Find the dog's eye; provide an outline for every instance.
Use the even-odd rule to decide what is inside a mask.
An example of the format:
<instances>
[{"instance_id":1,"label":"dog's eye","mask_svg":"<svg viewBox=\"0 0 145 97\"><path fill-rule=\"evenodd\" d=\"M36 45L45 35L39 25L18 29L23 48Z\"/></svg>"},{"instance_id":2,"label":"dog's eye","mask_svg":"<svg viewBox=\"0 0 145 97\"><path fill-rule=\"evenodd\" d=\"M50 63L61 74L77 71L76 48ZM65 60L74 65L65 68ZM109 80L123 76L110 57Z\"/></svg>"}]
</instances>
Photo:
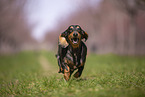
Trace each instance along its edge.
<instances>
[{"instance_id":1,"label":"dog's eye","mask_svg":"<svg viewBox=\"0 0 145 97\"><path fill-rule=\"evenodd\" d=\"M69 31L72 32L72 30Z\"/></svg>"},{"instance_id":2,"label":"dog's eye","mask_svg":"<svg viewBox=\"0 0 145 97\"><path fill-rule=\"evenodd\" d=\"M78 30L79 33L81 30Z\"/></svg>"}]
</instances>

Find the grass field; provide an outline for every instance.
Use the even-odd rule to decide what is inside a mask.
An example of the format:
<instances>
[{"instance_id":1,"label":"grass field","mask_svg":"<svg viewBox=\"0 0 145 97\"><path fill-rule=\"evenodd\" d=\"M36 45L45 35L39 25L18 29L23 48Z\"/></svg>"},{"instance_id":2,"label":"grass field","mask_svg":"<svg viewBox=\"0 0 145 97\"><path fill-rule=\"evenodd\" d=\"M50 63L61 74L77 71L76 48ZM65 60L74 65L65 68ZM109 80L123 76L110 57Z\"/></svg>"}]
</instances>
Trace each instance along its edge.
<instances>
[{"instance_id":1,"label":"grass field","mask_svg":"<svg viewBox=\"0 0 145 97\"><path fill-rule=\"evenodd\" d=\"M22 52L18 54L12 55L0 56L0 95L1 97L10 96L14 97L15 96L30 96L34 97L38 96L57 97L66 97L70 96L77 97L145 97L145 57L131 57L127 56L107 55L98 55L90 54L87 56L87 60L84 71L80 79L74 79L72 75L70 82L64 82L62 74L57 73L58 69L57 62L53 52L48 52L44 51L40 52L30 52L26 51L28 52Z\"/></svg>"}]
</instances>

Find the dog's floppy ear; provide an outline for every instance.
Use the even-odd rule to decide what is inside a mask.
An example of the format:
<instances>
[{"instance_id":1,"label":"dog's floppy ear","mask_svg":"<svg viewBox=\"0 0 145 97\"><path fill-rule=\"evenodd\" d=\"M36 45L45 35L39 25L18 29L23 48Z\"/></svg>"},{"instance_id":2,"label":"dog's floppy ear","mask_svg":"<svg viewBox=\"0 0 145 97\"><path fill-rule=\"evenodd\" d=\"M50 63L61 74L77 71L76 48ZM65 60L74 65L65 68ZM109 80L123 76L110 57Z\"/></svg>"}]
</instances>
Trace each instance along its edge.
<instances>
[{"instance_id":1,"label":"dog's floppy ear","mask_svg":"<svg viewBox=\"0 0 145 97\"><path fill-rule=\"evenodd\" d=\"M85 39L85 42L88 38L88 36L87 31L86 33L83 29L81 32L82 34L82 39Z\"/></svg>"},{"instance_id":2,"label":"dog's floppy ear","mask_svg":"<svg viewBox=\"0 0 145 97\"><path fill-rule=\"evenodd\" d=\"M70 25L67 30L65 30L62 34L61 32L61 37L63 37L67 38L67 37L69 33Z\"/></svg>"},{"instance_id":3,"label":"dog's floppy ear","mask_svg":"<svg viewBox=\"0 0 145 97\"><path fill-rule=\"evenodd\" d=\"M68 35L67 29L66 32L65 30L62 34L61 32L61 37L65 37L65 39Z\"/></svg>"}]
</instances>

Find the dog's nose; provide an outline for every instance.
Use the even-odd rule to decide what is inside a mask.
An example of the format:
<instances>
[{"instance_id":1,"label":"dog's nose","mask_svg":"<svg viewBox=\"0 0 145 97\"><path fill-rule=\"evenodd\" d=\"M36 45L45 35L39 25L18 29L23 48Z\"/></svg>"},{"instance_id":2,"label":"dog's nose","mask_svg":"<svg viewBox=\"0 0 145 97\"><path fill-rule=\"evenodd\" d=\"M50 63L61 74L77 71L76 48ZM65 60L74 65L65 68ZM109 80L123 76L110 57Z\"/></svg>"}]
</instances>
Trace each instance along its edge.
<instances>
[{"instance_id":1,"label":"dog's nose","mask_svg":"<svg viewBox=\"0 0 145 97\"><path fill-rule=\"evenodd\" d=\"M78 34L79 33L75 32L73 34L74 37L78 36Z\"/></svg>"}]
</instances>

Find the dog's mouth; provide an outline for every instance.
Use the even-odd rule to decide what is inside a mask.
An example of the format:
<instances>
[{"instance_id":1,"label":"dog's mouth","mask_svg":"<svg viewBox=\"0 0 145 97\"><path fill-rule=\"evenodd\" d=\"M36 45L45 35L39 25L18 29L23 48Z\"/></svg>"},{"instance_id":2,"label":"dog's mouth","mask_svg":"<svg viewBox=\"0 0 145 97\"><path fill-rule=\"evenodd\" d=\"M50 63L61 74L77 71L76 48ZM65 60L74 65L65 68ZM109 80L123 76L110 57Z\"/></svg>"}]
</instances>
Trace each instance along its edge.
<instances>
[{"instance_id":1,"label":"dog's mouth","mask_svg":"<svg viewBox=\"0 0 145 97\"><path fill-rule=\"evenodd\" d=\"M79 38L75 37L76 38L72 38L71 40L73 44L78 44L79 40Z\"/></svg>"}]
</instances>

